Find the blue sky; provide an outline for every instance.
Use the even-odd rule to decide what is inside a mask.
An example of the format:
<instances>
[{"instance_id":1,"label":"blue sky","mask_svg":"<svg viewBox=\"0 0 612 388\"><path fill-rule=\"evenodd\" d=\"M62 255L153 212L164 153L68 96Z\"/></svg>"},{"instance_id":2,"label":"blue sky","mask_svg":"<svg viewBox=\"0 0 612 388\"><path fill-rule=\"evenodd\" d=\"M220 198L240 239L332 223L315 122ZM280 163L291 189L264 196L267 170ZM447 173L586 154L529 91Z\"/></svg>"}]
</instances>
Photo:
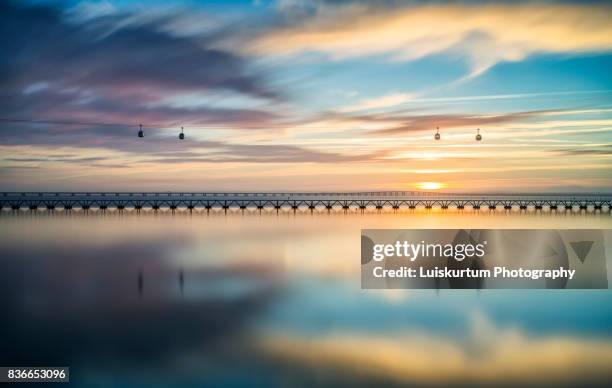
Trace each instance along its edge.
<instances>
[{"instance_id":1,"label":"blue sky","mask_svg":"<svg viewBox=\"0 0 612 388\"><path fill-rule=\"evenodd\" d=\"M468 2L322 1L92 1L41 1L3 2L0 45L7 54L0 59L0 119L0 183L9 190L291 190L431 189L453 191L611 191L612 57L612 8L607 2ZM145 126L145 138L134 137L140 122ZM185 126L186 140L178 141L179 127ZM434 142L433 133L438 125L443 139ZM484 141L473 140L479 127Z\"/></svg>"}]
</instances>

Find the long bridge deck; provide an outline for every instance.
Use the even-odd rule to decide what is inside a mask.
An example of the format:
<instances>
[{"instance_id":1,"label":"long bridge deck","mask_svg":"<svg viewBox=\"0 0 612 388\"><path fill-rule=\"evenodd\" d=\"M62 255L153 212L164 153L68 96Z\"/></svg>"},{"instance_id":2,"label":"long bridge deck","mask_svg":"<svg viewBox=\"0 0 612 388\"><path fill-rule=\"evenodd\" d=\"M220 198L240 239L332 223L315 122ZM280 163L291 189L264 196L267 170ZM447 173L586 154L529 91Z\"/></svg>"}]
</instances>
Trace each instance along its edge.
<instances>
[{"instance_id":1,"label":"long bridge deck","mask_svg":"<svg viewBox=\"0 0 612 388\"><path fill-rule=\"evenodd\" d=\"M23 209L35 210L42 209L52 210L95 209L103 210L112 209L124 210L129 209L141 210L180 209L224 209L277 209L305 209L313 211L317 209L361 209L381 209L420 208L431 209L435 207L443 209L453 208L460 209L524 209L604 210L610 211L612 204L612 194L544 194L522 193L496 194L471 194L431 193L412 191L379 191L377 192L319 192L299 193L295 192L223 193L207 192L187 192L181 193L169 192L0 192L0 209L18 210Z\"/></svg>"}]
</instances>

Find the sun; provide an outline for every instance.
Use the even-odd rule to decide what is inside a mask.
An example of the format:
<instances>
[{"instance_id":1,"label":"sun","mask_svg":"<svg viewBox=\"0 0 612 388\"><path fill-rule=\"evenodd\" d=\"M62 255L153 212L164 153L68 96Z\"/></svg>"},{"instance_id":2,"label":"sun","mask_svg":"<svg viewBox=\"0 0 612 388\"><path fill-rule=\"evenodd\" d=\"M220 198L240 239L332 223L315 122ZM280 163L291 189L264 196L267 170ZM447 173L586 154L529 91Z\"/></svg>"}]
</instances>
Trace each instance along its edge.
<instances>
[{"instance_id":1,"label":"sun","mask_svg":"<svg viewBox=\"0 0 612 388\"><path fill-rule=\"evenodd\" d=\"M447 185L443 183L439 182L420 182L416 184L416 188L423 190L438 190L446 187Z\"/></svg>"}]
</instances>

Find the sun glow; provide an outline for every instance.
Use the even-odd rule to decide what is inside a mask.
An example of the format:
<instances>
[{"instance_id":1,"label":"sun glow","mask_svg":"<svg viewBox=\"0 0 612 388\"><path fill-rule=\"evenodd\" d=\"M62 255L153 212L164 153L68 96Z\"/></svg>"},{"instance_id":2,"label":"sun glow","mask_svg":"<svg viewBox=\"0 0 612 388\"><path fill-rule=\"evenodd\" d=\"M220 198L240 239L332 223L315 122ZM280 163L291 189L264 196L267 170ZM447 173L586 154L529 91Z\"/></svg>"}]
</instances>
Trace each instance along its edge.
<instances>
[{"instance_id":1,"label":"sun glow","mask_svg":"<svg viewBox=\"0 0 612 388\"><path fill-rule=\"evenodd\" d=\"M438 182L420 182L416 184L416 188L423 190L437 190L446 187L446 184Z\"/></svg>"}]
</instances>

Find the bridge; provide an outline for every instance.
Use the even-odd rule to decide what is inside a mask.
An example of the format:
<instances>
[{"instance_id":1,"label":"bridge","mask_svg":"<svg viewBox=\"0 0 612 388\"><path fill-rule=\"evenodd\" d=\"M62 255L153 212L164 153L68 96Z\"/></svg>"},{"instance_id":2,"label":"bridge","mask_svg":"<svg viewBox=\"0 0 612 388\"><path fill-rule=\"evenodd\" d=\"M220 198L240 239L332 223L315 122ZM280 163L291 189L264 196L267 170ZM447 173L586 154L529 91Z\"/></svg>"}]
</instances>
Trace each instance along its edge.
<instances>
[{"instance_id":1,"label":"bridge","mask_svg":"<svg viewBox=\"0 0 612 388\"><path fill-rule=\"evenodd\" d=\"M366 210L434 208L447 209L454 208L459 210L466 209L542 210L546 209L553 210L609 211L612 207L612 194L587 194L573 193L541 194L525 193L491 194L430 193L414 191L374 191L370 192L265 192L252 193L178 192L0 192L0 210L11 210L16 211L24 209L34 210L45 209L50 211L59 210L98 210L103 211L114 209L121 211L129 209L137 211L148 209L155 211L162 209L176 210L181 209L192 211L197 209L214 210L246 209L305 210Z\"/></svg>"}]
</instances>

